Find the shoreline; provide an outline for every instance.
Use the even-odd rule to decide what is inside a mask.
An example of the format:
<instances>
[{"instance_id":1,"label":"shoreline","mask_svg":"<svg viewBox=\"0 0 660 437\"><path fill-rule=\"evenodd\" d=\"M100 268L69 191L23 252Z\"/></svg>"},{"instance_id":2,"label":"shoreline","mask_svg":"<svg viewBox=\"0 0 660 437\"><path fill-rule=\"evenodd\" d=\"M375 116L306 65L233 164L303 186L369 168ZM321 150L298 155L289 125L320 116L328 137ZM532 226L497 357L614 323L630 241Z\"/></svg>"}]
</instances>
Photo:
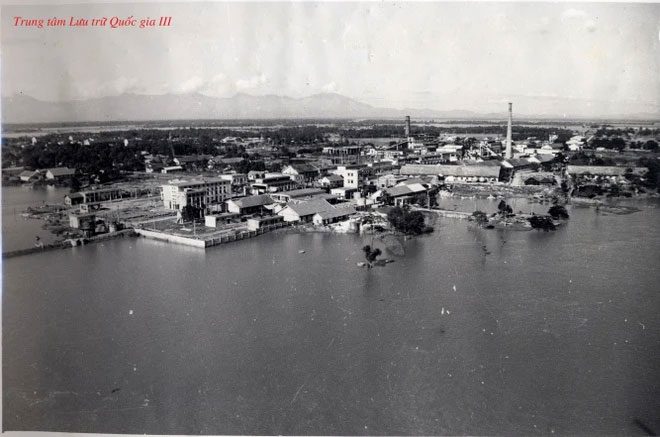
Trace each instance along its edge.
<instances>
[{"instance_id":1,"label":"shoreline","mask_svg":"<svg viewBox=\"0 0 660 437\"><path fill-rule=\"evenodd\" d=\"M22 249L13 250L2 253L2 258L6 259L51 251L77 247L78 246L96 243L113 239L129 237L134 237L136 235L133 229L125 229L109 234L103 234L89 238L69 239L39 246Z\"/></svg>"},{"instance_id":2,"label":"shoreline","mask_svg":"<svg viewBox=\"0 0 660 437\"><path fill-rule=\"evenodd\" d=\"M143 237L175 244L180 244L202 248L210 247L234 241L238 241L271 232L281 232L301 234L321 233L328 234L361 234L358 230L329 226L315 226L305 223L292 226L285 226L274 229L265 229L257 231L246 231L239 234L213 238L209 241L196 239L195 244L190 244L186 241L177 241L188 238L160 233L153 235L138 228L129 228L109 234L103 234L88 238L82 238L68 239L47 244L40 247L31 247L7 251L2 253L2 258L6 259L49 251L69 248L127 236L134 237ZM619 205L623 203L636 203L660 198L656 193L645 193L631 197L615 197L591 198L571 197L566 199L566 203L578 207L594 208L604 213L627 215L641 210L633 206ZM463 220L469 220L473 213L446 209L415 208L423 213L444 218ZM478 192L473 192L471 197L480 198L486 198L496 193L498 187L491 191L483 190L487 187L477 187ZM523 197L533 201L537 193L510 193L517 197ZM42 220L45 214L35 214L31 219ZM451 197L457 197L464 198L462 194L452 192ZM504 228L513 229L512 225Z\"/></svg>"}]
</instances>

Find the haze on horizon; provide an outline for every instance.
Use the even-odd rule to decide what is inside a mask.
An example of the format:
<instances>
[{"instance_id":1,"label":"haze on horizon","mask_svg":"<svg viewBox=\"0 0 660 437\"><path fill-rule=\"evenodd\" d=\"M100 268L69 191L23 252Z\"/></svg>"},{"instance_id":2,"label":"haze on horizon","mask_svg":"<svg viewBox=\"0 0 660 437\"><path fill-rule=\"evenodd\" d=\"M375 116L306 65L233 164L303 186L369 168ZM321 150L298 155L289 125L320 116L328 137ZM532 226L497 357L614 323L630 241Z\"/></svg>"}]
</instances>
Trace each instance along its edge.
<instances>
[{"instance_id":1,"label":"haze on horizon","mask_svg":"<svg viewBox=\"0 0 660 437\"><path fill-rule=\"evenodd\" d=\"M660 115L660 4L598 3L306 3L198 3L100 4L45 6L3 6L1 36L2 96L27 95L46 101L70 101L130 93L154 95L198 93L214 97L229 97L237 93L298 97L327 92L337 93L378 107L503 112L507 101L515 101L515 112L532 115L606 116L644 113ZM14 28L13 16L29 18L131 16L138 18L172 16L172 28L130 29L90 28Z\"/></svg>"}]
</instances>

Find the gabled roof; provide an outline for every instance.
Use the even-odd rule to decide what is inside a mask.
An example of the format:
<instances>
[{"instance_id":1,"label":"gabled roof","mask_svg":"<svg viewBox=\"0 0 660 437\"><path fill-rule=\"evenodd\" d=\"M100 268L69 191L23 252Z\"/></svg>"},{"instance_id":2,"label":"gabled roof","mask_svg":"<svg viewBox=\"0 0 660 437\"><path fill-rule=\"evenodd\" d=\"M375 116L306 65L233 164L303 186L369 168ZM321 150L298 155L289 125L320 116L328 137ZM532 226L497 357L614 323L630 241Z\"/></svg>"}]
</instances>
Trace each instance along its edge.
<instances>
[{"instance_id":1,"label":"gabled roof","mask_svg":"<svg viewBox=\"0 0 660 437\"><path fill-rule=\"evenodd\" d=\"M420 184L414 183L415 184L403 185L398 185L394 187L388 188L383 191L392 197L398 197L407 195L411 195L427 191L426 188Z\"/></svg>"},{"instance_id":2,"label":"gabled roof","mask_svg":"<svg viewBox=\"0 0 660 437\"><path fill-rule=\"evenodd\" d=\"M302 217L316 214L316 213L333 209L333 206L324 199L312 199L314 200L302 201L292 201L286 206L299 216Z\"/></svg>"},{"instance_id":3,"label":"gabled roof","mask_svg":"<svg viewBox=\"0 0 660 437\"><path fill-rule=\"evenodd\" d=\"M475 166L473 165L484 166L490 166L497 167L501 166L504 161L496 160L498 159L488 159L490 160L485 160L475 161L469 160L463 161L463 165L468 165Z\"/></svg>"},{"instance_id":4,"label":"gabled roof","mask_svg":"<svg viewBox=\"0 0 660 437\"><path fill-rule=\"evenodd\" d=\"M234 203L241 208L247 208L267 205L275 203L273 199L268 195L264 194L260 195L249 196L241 198L229 200Z\"/></svg>"},{"instance_id":5,"label":"gabled roof","mask_svg":"<svg viewBox=\"0 0 660 437\"><path fill-rule=\"evenodd\" d=\"M532 157L533 158L543 163L551 161L555 159L555 156L552 154L537 154Z\"/></svg>"},{"instance_id":6,"label":"gabled roof","mask_svg":"<svg viewBox=\"0 0 660 437\"><path fill-rule=\"evenodd\" d=\"M518 159L510 158L503 162L509 162L507 163L511 164L514 169L517 168L527 166L531 164L531 162L526 159L522 158L523 159Z\"/></svg>"},{"instance_id":7,"label":"gabled roof","mask_svg":"<svg viewBox=\"0 0 660 437\"><path fill-rule=\"evenodd\" d=\"M196 156L186 155L188 156L178 156L174 158L177 162L181 163L194 162L200 161L204 158L200 158Z\"/></svg>"},{"instance_id":8,"label":"gabled roof","mask_svg":"<svg viewBox=\"0 0 660 437\"><path fill-rule=\"evenodd\" d=\"M326 179L329 181L343 181L343 177L340 175L335 174L331 174L326 176L325 176L321 179Z\"/></svg>"},{"instance_id":9,"label":"gabled roof","mask_svg":"<svg viewBox=\"0 0 660 437\"><path fill-rule=\"evenodd\" d=\"M331 219L339 217L342 217L354 214L357 212L353 206L347 206L345 207L336 207L330 210L318 212L317 214L323 219Z\"/></svg>"},{"instance_id":10,"label":"gabled roof","mask_svg":"<svg viewBox=\"0 0 660 437\"><path fill-rule=\"evenodd\" d=\"M52 168L47 170L54 176L62 176L73 175L76 171L67 167L58 167L56 168Z\"/></svg>"},{"instance_id":11,"label":"gabled roof","mask_svg":"<svg viewBox=\"0 0 660 437\"><path fill-rule=\"evenodd\" d=\"M318 194L325 194L324 190L316 188L301 188L303 189L298 189L286 191L283 191L275 193L278 196L288 196L290 199L302 197L311 196Z\"/></svg>"}]
</instances>

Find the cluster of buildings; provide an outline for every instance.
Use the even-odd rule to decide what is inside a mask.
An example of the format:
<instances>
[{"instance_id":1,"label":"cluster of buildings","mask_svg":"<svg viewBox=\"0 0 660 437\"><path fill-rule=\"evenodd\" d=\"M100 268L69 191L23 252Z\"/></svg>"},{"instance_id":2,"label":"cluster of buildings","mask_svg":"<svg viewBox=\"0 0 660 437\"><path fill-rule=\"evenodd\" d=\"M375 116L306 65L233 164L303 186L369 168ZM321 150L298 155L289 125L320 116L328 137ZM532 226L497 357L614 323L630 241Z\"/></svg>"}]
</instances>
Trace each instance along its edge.
<instances>
[{"instance_id":1,"label":"cluster of buildings","mask_svg":"<svg viewBox=\"0 0 660 437\"><path fill-rule=\"evenodd\" d=\"M165 208L180 211L187 206L198 208L200 217L205 215L207 226L219 226L237 220L253 220L252 226L258 226L261 220L310 223L324 225L345 220L358 211L382 204L401 205L422 200L437 188L447 184L499 184L559 186L565 177L575 177L577 169L573 166L556 165L556 155L565 148L563 144L556 145L552 136L543 142L534 141L513 143L512 138L512 107L510 103L507 135L504 140L497 141L486 138L474 145L455 144L428 138L418 138L413 135L409 116L405 121L403 141L379 146L335 144L323 146L320 159L306 158L292 159L277 172L251 171L246 174L231 172L209 178L175 179L162 186L162 200ZM567 144L578 151L588 139L576 135ZM607 170L592 168L590 174L619 172L618 176L623 178L625 169ZM644 171L635 169L636 174Z\"/></svg>"},{"instance_id":2,"label":"cluster of buildings","mask_svg":"<svg viewBox=\"0 0 660 437\"><path fill-rule=\"evenodd\" d=\"M3 178L12 178L24 183L31 183L43 181L55 183L68 182L75 174L75 170L65 167L58 167L46 169L42 169L30 170L23 167L2 168Z\"/></svg>"},{"instance_id":3,"label":"cluster of buildings","mask_svg":"<svg viewBox=\"0 0 660 437\"><path fill-rule=\"evenodd\" d=\"M360 211L383 205L430 204L429 198L445 185L462 184L560 186L564 180L585 183L626 183L632 176L643 177L648 169L635 167L565 165L556 159L560 152L568 150L578 152L589 144L590 137L575 135L564 144L555 143L556 136L540 141L534 138L513 142L512 137L512 105L510 104L506 138L479 137L468 142L447 136L435 137L414 134L409 116L405 120L402 139L374 144L346 144L335 138L316 149L314 153L280 154L278 148L264 142L263 138L252 138L240 156L191 155L169 156L153 155L142 151L146 172L159 174L161 208L183 223L193 220L204 223L205 227L219 229L240 225L251 231L292 223L306 223L322 226L348 221ZM65 197L66 206L79 206L79 211L70 216L71 227L91 230L99 204L153 192L132 193L114 186L74 192ZM37 170L28 170L17 167L3 169L3 176L10 175L24 182L70 180L76 171L65 167ZM244 164L255 156L265 160L262 170L248 170ZM226 137L220 143L234 145L237 138Z\"/></svg>"}]
</instances>

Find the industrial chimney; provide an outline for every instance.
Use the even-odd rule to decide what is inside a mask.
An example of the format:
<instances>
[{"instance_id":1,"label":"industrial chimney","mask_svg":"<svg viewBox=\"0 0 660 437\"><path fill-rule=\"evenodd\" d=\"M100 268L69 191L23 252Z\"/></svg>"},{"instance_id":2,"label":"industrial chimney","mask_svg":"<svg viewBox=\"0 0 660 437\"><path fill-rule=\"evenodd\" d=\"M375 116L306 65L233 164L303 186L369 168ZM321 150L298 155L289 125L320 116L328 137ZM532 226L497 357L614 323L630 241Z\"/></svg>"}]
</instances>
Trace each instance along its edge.
<instances>
[{"instance_id":1,"label":"industrial chimney","mask_svg":"<svg viewBox=\"0 0 660 437\"><path fill-rule=\"evenodd\" d=\"M411 131L410 124L410 116L406 116L405 119L404 135L407 140L410 136Z\"/></svg>"},{"instance_id":2,"label":"industrial chimney","mask_svg":"<svg viewBox=\"0 0 660 437\"><path fill-rule=\"evenodd\" d=\"M512 104L510 101L508 104L509 107L508 110L509 111L508 118L507 133L506 144L505 159L512 159Z\"/></svg>"}]
</instances>

